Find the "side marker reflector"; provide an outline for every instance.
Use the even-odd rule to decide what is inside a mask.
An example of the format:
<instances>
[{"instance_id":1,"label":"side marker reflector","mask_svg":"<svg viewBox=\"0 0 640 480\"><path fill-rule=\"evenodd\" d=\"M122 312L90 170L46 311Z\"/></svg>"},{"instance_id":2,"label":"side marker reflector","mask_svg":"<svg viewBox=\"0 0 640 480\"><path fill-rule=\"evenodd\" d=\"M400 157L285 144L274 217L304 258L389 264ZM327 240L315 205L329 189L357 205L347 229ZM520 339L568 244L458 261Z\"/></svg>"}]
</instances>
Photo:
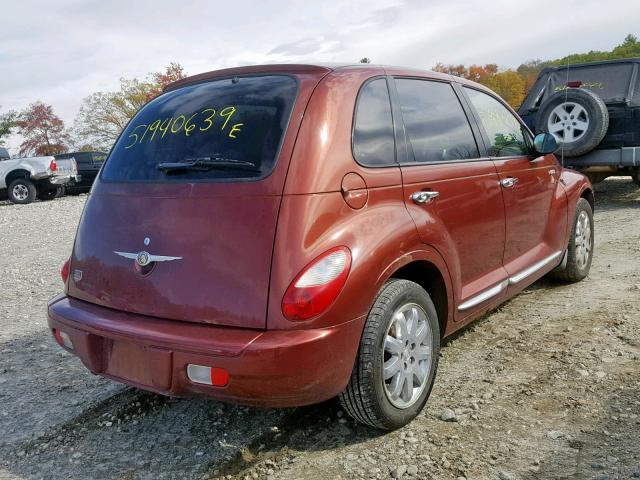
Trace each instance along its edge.
<instances>
[{"instance_id":1,"label":"side marker reflector","mask_svg":"<svg viewBox=\"0 0 640 480\"><path fill-rule=\"evenodd\" d=\"M227 371L221 368L210 367L206 366L191 364L187 364L187 375L190 380L195 383L215 386L218 387L222 387L227 385L229 380L229 375Z\"/></svg>"},{"instance_id":2,"label":"side marker reflector","mask_svg":"<svg viewBox=\"0 0 640 480\"><path fill-rule=\"evenodd\" d=\"M69 336L66 332L59 330L54 330L54 336L59 345L68 349L73 350L74 348L73 344Z\"/></svg>"}]
</instances>

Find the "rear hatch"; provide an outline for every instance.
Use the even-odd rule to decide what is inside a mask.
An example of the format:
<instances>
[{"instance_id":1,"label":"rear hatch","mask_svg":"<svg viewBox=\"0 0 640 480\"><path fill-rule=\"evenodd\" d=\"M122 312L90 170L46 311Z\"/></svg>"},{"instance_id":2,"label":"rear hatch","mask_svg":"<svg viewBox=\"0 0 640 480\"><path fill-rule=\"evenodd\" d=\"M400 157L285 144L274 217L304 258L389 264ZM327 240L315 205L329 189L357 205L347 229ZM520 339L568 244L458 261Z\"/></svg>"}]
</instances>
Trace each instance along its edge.
<instances>
[{"instance_id":1,"label":"rear hatch","mask_svg":"<svg viewBox=\"0 0 640 480\"><path fill-rule=\"evenodd\" d=\"M132 120L112 150L87 202L76 237L68 289L68 295L108 307L135 313L178 320L231 326L265 328L272 251L279 208L287 167L301 118L312 90L327 69L312 70L298 74L241 72L236 75L210 79L169 91L146 105Z\"/></svg>"}]
</instances>

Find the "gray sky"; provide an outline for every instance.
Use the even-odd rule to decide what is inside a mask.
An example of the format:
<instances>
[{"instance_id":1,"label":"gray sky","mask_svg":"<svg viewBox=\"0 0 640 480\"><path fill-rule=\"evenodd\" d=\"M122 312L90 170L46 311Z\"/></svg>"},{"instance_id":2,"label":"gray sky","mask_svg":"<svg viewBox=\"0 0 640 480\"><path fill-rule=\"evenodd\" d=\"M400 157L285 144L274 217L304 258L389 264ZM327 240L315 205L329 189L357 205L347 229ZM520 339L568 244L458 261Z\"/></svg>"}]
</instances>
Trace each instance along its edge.
<instances>
[{"instance_id":1,"label":"gray sky","mask_svg":"<svg viewBox=\"0 0 640 480\"><path fill-rule=\"evenodd\" d=\"M608 49L621 42L627 33L640 34L640 0L539 0L528 2L500 0L433 0L299 1L295 0L231 1L187 1L24 0L3 2L0 34L0 112L10 108L21 109L37 99L52 104L56 112L70 127L83 97L97 91L116 89L120 77L144 77L148 72L160 70L172 61L180 62L190 75L223 67L257 63L331 61L357 61L365 55L377 63L431 68L438 60L447 63L496 63L503 67L515 67L526 60L556 58L571 53ZM16 151L19 140L13 137L9 143L12 153Z\"/></svg>"}]
</instances>

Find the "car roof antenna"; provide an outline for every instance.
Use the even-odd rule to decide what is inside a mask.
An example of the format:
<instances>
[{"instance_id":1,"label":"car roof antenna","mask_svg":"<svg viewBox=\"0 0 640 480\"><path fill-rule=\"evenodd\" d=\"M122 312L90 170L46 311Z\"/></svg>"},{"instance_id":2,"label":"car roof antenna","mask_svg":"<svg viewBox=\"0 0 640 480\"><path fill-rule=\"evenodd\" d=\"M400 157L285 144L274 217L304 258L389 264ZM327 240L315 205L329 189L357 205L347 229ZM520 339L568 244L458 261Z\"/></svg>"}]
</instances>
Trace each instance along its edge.
<instances>
[{"instance_id":1,"label":"car roof antenna","mask_svg":"<svg viewBox=\"0 0 640 480\"><path fill-rule=\"evenodd\" d=\"M566 76L565 89L565 105L566 105L568 98L568 93L569 85L568 87L569 79L569 74L570 62L568 57L567 60ZM561 146L561 166L563 170L564 168L564 141Z\"/></svg>"}]
</instances>

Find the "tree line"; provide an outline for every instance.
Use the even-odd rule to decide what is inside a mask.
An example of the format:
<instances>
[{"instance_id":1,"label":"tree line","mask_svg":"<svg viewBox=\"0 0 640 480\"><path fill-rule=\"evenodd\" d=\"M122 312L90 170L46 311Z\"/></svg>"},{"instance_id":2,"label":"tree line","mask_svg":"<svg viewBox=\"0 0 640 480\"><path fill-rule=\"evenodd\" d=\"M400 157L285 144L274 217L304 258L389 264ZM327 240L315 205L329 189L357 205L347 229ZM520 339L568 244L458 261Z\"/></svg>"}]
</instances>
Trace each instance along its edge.
<instances>
[{"instance_id":1,"label":"tree line","mask_svg":"<svg viewBox=\"0 0 640 480\"><path fill-rule=\"evenodd\" d=\"M36 101L20 112L10 111L0 114L0 146L4 144L3 139L14 132L25 138L20 146L19 155L53 155L71 150L88 151L108 151L133 115L146 103L160 94L168 84L186 77L183 67L178 63L172 63L162 71L149 73L144 79L120 79L120 88L115 91L94 93L84 98L72 128L66 128L63 121L55 114L51 105ZM517 109L534 83L539 72L545 67L614 59L640 57L640 43L635 35L626 35L623 42L609 51L590 51L586 53L573 54L554 60L530 60L513 69L500 69L497 64L471 65L437 63L432 69L436 71L464 77L489 87ZM370 63L371 59L365 56L360 63Z\"/></svg>"},{"instance_id":2,"label":"tree line","mask_svg":"<svg viewBox=\"0 0 640 480\"><path fill-rule=\"evenodd\" d=\"M497 93L515 109L520 106L530 88L532 87L539 73L543 68L553 66L562 66L581 63L626 58L640 57L640 43L635 35L630 34L625 37L623 42L609 51L590 51L586 53L572 54L558 59L545 61L537 60L530 60L513 69L500 70L497 64L475 65L466 66L462 64L457 65L438 63L434 66L433 70L458 76L483 84Z\"/></svg>"},{"instance_id":3,"label":"tree line","mask_svg":"<svg viewBox=\"0 0 640 480\"><path fill-rule=\"evenodd\" d=\"M9 111L0 115L0 146L4 144L3 138L13 133L21 135L24 139L20 146L19 156L35 155L40 156L64 153L70 150L83 151L104 151L108 152L122 130L137 111L150 100L161 94L164 88L171 83L186 77L183 67L178 63L172 63L162 71L149 73L143 80L120 78L120 88L115 91L94 93L84 98L72 127L66 128L63 121L54 112L52 106L37 100L20 112Z\"/></svg>"}]
</instances>

